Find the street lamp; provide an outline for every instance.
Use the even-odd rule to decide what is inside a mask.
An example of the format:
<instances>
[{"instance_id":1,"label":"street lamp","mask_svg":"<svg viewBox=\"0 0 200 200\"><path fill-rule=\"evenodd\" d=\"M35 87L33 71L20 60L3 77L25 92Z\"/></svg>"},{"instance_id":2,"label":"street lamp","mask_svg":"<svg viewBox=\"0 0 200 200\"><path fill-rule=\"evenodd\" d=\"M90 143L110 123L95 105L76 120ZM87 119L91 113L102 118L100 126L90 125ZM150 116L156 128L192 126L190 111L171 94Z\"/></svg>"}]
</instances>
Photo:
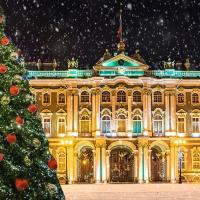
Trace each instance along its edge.
<instances>
[{"instance_id":1,"label":"street lamp","mask_svg":"<svg viewBox=\"0 0 200 200\"><path fill-rule=\"evenodd\" d=\"M182 184L182 156L181 145L185 144L187 142L185 140L181 139L177 140L174 142L178 145L178 149L179 163L179 184Z\"/></svg>"}]
</instances>

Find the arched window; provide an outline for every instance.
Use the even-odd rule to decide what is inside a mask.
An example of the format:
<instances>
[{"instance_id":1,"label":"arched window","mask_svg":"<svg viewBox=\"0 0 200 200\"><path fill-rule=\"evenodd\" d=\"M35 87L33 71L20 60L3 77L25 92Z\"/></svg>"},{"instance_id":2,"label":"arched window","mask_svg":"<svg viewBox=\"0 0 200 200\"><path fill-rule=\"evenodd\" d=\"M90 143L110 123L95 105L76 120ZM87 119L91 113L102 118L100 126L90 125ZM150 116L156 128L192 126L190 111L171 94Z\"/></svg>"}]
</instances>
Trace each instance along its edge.
<instances>
[{"instance_id":1,"label":"arched window","mask_svg":"<svg viewBox=\"0 0 200 200\"><path fill-rule=\"evenodd\" d=\"M46 104L50 103L50 95L47 93L46 92L43 96L43 103Z\"/></svg>"},{"instance_id":2,"label":"arched window","mask_svg":"<svg viewBox=\"0 0 200 200\"><path fill-rule=\"evenodd\" d=\"M121 115L118 116L118 132L126 132L126 117L125 116L121 114Z\"/></svg>"},{"instance_id":3,"label":"arched window","mask_svg":"<svg viewBox=\"0 0 200 200\"><path fill-rule=\"evenodd\" d=\"M154 135L157 136L162 136L163 134L163 120L161 115L158 114L154 116Z\"/></svg>"},{"instance_id":4,"label":"arched window","mask_svg":"<svg viewBox=\"0 0 200 200\"><path fill-rule=\"evenodd\" d=\"M195 170L200 170L200 150L197 148L193 148L192 155L192 168Z\"/></svg>"},{"instance_id":5,"label":"arched window","mask_svg":"<svg viewBox=\"0 0 200 200\"><path fill-rule=\"evenodd\" d=\"M133 133L138 134L136 135L140 135L142 132L142 120L140 116L137 115L133 117Z\"/></svg>"},{"instance_id":6,"label":"arched window","mask_svg":"<svg viewBox=\"0 0 200 200\"><path fill-rule=\"evenodd\" d=\"M117 96L117 102L126 102L126 95L125 91L124 91L120 90L122 91L118 91Z\"/></svg>"},{"instance_id":7,"label":"arched window","mask_svg":"<svg viewBox=\"0 0 200 200\"><path fill-rule=\"evenodd\" d=\"M199 95L197 93L193 93L192 96L192 103L199 103Z\"/></svg>"},{"instance_id":8,"label":"arched window","mask_svg":"<svg viewBox=\"0 0 200 200\"><path fill-rule=\"evenodd\" d=\"M66 169L66 157L64 152L59 152L57 155L58 169L58 171L65 171Z\"/></svg>"},{"instance_id":9,"label":"arched window","mask_svg":"<svg viewBox=\"0 0 200 200\"><path fill-rule=\"evenodd\" d=\"M81 94L81 102L84 103L89 102L89 93L87 91L83 91Z\"/></svg>"},{"instance_id":10,"label":"arched window","mask_svg":"<svg viewBox=\"0 0 200 200\"><path fill-rule=\"evenodd\" d=\"M179 93L178 96L178 103L184 103L184 94L183 93Z\"/></svg>"},{"instance_id":11,"label":"arched window","mask_svg":"<svg viewBox=\"0 0 200 200\"><path fill-rule=\"evenodd\" d=\"M139 102L141 102L141 92L137 91L133 92L133 102L141 103Z\"/></svg>"},{"instance_id":12,"label":"arched window","mask_svg":"<svg viewBox=\"0 0 200 200\"><path fill-rule=\"evenodd\" d=\"M195 133L200 133L200 117L193 116L192 119L192 132Z\"/></svg>"},{"instance_id":13,"label":"arched window","mask_svg":"<svg viewBox=\"0 0 200 200\"><path fill-rule=\"evenodd\" d=\"M58 133L61 134L65 134L65 128L66 126L65 117L59 117L58 120L58 125L57 123L58 129Z\"/></svg>"},{"instance_id":14,"label":"arched window","mask_svg":"<svg viewBox=\"0 0 200 200\"><path fill-rule=\"evenodd\" d=\"M185 118L183 117L178 117L177 120L177 133L185 133Z\"/></svg>"},{"instance_id":15,"label":"arched window","mask_svg":"<svg viewBox=\"0 0 200 200\"><path fill-rule=\"evenodd\" d=\"M58 103L61 104L65 104L65 94L61 93L58 95Z\"/></svg>"},{"instance_id":16,"label":"arched window","mask_svg":"<svg viewBox=\"0 0 200 200\"><path fill-rule=\"evenodd\" d=\"M110 92L106 91L105 90L102 94L102 102L110 102Z\"/></svg>"},{"instance_id":17,"label":"arched window","mask_svg":"<svg viewBox=\"0 0 200 200\"><path fill-rule=\"evenodd\" d=\"M80 127L81 135L84 136L85 134L85 136L89 134L90 130L90 119L88 115L83 115L81 118L80 123Z\"/></svg>"},{"instance_id":18,"label":"arched window","mask_svg":"<svg viewBox=\"0 0 200 200\"><path fill-rule=\"evenodd\" d=\"M156 91L155 93L154 91L154 103L162 103L162 93L160 91Z\"/></svg>"},{"instance_id":19,"label":"arched window","mask_svg":"<svg viewBox=\"0 0 200 200\"><path fill-rule=\"evenodd\" d=\"M101 127L102 133L110 133L111 131L111 123L110 116L103 116L102 119Z\"/></svg>"}]
</instances>

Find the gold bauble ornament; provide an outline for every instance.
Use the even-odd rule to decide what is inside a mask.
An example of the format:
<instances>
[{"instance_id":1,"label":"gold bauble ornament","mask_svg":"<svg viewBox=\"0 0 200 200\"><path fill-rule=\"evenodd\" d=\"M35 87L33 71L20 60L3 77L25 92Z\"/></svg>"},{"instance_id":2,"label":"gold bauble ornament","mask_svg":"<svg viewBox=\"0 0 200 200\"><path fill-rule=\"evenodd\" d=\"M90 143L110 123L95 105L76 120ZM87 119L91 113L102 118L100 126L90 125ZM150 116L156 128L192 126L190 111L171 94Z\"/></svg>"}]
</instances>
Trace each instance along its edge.
<instances>
[{"instance_id":1,"label":"gold bauble ornament","mask_svg":"<svg viewBox=\"0 0 200 200\"><path fill-rule=\"evenodd\" d=\"M19 56L17 52L13 52L10 54L10 58L13 60L17 60Z\"/></svg>"},{"instance_id":2,"label":"gold bauble ornament","mask_svg":"<svg viewBox=\"0 0 200 200\"><path fill-rule=\"evenodd\" d=\"M24 159L24 163L28 166L29 166L33 163L32 162L28 156L25 156Z\"/></svg>"},{"instance_id":3,"label":"gold bauble ornament","mask_svg":"<svg viewBox=\"0 0 200 200\"><path fill-rule=\"evenodd\" d=\"M54 184L48 183L47 186L50 191L51 194L55 194L57 191L57 186Z\"/></svg>"},{"instance_id":4,"label":"gold bauble ornament","mask_svg":"<svg viewBox=\"0 0 200 200\"><path fill-rule=\"evenodd\" d=\"M39 148L41 146L41 142L36 138L33 139L33 144L35 148Z\"/></svg>"},{"instance_id":5,"label":"gold bauble ornament","mask_svg":"<svg viewBox=\"0 0 200 200\"><path fill-rule=\"evenodd\" d=\"M1 103L2 105L6 105L10 103L10 97L8 96L3 96L1 99Z\"/></svg>"}]
</instances>

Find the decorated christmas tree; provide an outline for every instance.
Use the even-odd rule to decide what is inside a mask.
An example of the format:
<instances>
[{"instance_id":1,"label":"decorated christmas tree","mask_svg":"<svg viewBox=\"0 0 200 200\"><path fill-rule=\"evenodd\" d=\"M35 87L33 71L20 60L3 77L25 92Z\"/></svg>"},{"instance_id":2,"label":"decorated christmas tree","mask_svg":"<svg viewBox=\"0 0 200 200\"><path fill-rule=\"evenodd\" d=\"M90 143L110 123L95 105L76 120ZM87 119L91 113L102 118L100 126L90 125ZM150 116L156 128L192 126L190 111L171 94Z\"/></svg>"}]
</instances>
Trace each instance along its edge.
<instances>
[{"instance_id":1,"label":"decorated christmas tree","mask_svg":"<svg viewBox=\"0 0 200 200\"><path fill-rule=\"evenodd\" d=\"M37 111L37 108L34 102L34 98L30 91L28 82L25 78L26 70L17 50L8 38L4 35L5 21L5 17L1 8L0 9L0 200L63 200L65 198L57 178L56 171L57 166L56 161L49 152L49 148L48 141L45 136L42 127L41 121Z\"/></svg>"}]
</instances>

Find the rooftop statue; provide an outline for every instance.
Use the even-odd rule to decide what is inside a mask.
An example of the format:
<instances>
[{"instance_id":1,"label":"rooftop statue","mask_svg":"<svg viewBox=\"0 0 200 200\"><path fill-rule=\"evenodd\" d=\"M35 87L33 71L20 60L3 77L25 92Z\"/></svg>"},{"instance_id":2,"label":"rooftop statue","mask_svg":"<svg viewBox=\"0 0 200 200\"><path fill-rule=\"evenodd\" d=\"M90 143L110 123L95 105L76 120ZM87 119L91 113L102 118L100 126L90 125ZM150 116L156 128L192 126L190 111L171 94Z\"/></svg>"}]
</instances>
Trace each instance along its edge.
<instances>
[{"instance_id":1,"label":"rooftop statue","mask_svg":"<svg viewBox=\"0 0 200 200\"><path fill-rule=\"evenodd\" d=\"M191 64L189 60L189 58L187 58L184 64L184 65L187 71L188 69L189 71Z\"/></svg>"},{"instance_id":2,"label":"rooftop statue","mask_svg":"<svg viewBox=\"0 0 200 200\"><path fill-rule=\"evenodd\" d=\"M68 69L75 69L76 68L77 70L78 66L78 58L76 61L74 58L70 59L72 60L68 59Z\"/></svg>"},{"instance_id":3,"label":"rooftop statue","mask_svg":"<svg viewBox=\"0 0 200 200\"><path fill-rule=\"evenodd\" d=\"M137 50L135 50L135 52L133 56L131 57L134 59L142 63L146 64L145 60L144 60L140 54L140 52L137 48Z\"/></svg>"},{"instance_id":4,"label":"rooftop statue","mask_svg":"<svg viewBox=\"0 0 200 200\"><path fill-rule=\"evenodd\" d=\"M175 63L175 61L171 61L171 58L168 58L168 61L164 61L164 69L174 69Z\"/></svg>"}]
</instances>

